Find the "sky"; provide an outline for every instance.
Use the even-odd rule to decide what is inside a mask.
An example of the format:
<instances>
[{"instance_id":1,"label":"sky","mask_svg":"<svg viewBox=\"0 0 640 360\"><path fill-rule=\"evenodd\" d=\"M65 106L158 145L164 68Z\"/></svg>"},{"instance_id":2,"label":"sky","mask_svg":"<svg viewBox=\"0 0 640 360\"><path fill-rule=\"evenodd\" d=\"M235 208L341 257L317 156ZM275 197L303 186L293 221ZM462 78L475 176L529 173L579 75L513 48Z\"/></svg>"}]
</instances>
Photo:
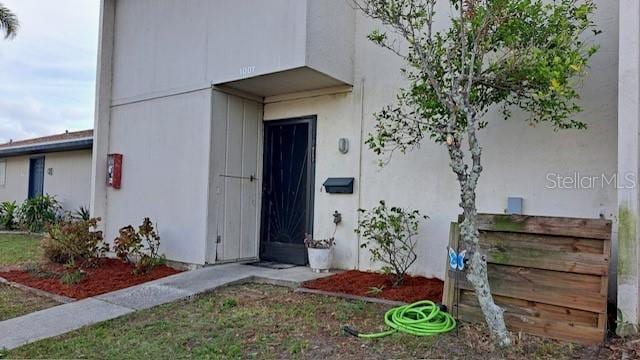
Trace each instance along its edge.
<instances>
[{"instance_id":1,"label":"sky","mask_svg":"<svg viewBox=\"0 0 640 360\"><path fill-rule=\"evenodd\" d=\"M20 28L16 37L9 41L0 36L0 143L32 137L93 128L93 118L100 0L0 0L19 17Z\"/></svg>"}]
</instances>

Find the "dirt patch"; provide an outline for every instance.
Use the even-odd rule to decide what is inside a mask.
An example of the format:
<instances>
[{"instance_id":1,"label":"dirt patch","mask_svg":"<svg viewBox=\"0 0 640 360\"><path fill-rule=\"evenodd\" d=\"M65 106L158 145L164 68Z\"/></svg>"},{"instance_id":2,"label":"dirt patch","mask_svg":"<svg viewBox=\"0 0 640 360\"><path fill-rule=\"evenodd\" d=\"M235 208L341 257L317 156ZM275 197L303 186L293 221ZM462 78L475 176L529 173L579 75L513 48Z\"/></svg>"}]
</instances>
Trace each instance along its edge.
<instances>
[{"instance_id":1,"label":"dirt patch","mask_svg":"<svg viewBox=\"0 0 640 360\"><path fill-rule=\"evenodd\" d=\"M164 265L156 267L147 274L133 275L133 266L116 259L103 259L97 268L85 269L86 274L79 283L71 285L62 284L56 275L65 272L60 265L44 265L39 274L23 270L17 270L5 272L0 272L0 276L10 281L52 293L76 299L82 299L129 287L182 272Z\"/></svg>"},{"instance_id":2,"label":"dirt patch","mask_svg":"<svg viewBox=\"0 0 640 360\"><path fill-rule=\"evenodd\" d=\"M421 300L430 300L436 302L442 301L443 288L444 282L438 279L428 278L417 276L406 276L401 286L393 288L392 283L392 278L388 275L378 273L355 271L356 270L343 272L338 274L304 283L303 287L310 289L322 290L330 292L342 293L360 296L376 297L391 300L407 302L413 302Z\"/></svg>"},{"instance_id":3,"label":"dirt patch","mask_svg":"<svg viewBox=\"0 0 640 360\"><path fill-rule=\"evenodd\" d=\"M610 359L640 359L640 338L636 337L626 338L619 338L611 339L605 344L605 348L611 352L612 356L610 356Z\"/></svg>"}]
</instances>

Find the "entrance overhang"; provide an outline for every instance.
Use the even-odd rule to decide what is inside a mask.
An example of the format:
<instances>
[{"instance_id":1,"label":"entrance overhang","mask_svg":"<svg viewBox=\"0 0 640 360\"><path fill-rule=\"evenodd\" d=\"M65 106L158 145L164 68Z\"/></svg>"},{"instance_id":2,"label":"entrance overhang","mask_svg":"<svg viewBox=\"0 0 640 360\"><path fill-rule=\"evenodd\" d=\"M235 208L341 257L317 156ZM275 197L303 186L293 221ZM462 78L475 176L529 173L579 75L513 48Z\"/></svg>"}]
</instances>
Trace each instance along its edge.
<instances>
[{"instance_id":1,"label":"entrance overhang","mask_svg":"<svg viewBox=\"0 0 640 360\"><path fill-rule=\"evenodd\" d=\"M214 85L225 88L229 88L262 97L267 97L336 87L339 86L350 86L351 84L306 66L297 68L243 79L234 81L220 83Z\"/></svg>"}]
</instances>

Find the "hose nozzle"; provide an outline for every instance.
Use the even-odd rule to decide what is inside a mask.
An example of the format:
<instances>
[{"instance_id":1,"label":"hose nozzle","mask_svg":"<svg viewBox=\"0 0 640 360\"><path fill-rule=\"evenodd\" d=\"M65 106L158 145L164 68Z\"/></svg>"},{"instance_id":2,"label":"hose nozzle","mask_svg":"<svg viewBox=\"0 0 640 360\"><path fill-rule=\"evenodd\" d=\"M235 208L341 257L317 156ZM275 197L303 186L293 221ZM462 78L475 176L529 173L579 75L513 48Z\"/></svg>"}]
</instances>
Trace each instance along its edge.
<instances>
[{"instance_id":1,"label":"hose nozzle","mask_svg":"<svg viewBox=\"0 0 640 360\"><path fill-rule=\"evenodd\" d=\"M351 335L355 337L358 337L359 335L359 331L356 330L347 325L346 325L342 328L345 333Z\"/></svg>"}]
</instances>

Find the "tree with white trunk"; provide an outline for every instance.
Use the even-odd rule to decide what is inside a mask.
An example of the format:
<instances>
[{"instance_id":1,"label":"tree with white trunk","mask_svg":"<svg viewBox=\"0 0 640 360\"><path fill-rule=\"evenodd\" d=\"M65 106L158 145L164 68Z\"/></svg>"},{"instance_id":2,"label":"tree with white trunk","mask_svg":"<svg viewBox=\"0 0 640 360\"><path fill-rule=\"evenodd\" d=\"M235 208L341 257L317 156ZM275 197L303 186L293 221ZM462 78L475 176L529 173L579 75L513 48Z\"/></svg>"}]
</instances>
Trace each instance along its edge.
<instances>
[{"instance_id":1,"label":"tree with white trunk","mask_svg":"<svg viewBox=\"0 0 640 360\"><path fill-rule=\"evenodd\" d=\"M590 0L352 0L357 9L385 26L371 33L369 39L402 58L407 65L402 70L408 85L399 91L396 102L377 113L375 129L368 137L367 144L377 155L388 155L395 151L406 152L417 147L427 138L446 147L450 157L450 165L460 186L460 205L464 218L460 225L460 234L469 258L466 277L473 286L492 337L499 346L508 347L511 342L504 320L503 311L493 300L488 280L486 256L479 249L479 233L477 221L476 191L482 170L482 150L477 133L484 128L493 114L509 119L514 108L529 114L527 120L532 127L539 123L548 123L556 130L573 128L584 129L587 125L574 117L581 110L578 89L587 73L589 60L599 49L590 39L599 33L593 21L596 5ZM442 3L450 9L449 16L438 17L436 10Z\"/></svg>"}]
</instances>

